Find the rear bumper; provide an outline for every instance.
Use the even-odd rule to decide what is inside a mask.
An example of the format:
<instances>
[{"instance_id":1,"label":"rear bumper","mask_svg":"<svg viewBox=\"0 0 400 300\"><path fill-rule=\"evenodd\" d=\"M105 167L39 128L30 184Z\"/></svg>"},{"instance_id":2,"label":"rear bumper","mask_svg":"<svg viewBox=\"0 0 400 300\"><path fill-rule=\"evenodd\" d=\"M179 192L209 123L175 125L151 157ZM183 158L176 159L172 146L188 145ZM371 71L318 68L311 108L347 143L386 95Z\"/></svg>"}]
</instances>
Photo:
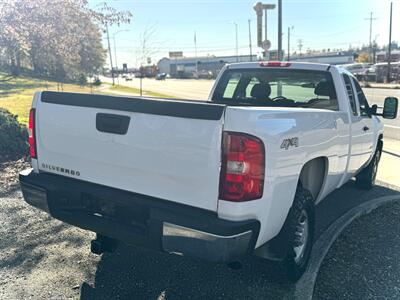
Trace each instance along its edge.
<instances>
[{"instance_id":1,"label":"rear bumper","mask_svg":"<svg viewBox=\"0 0 400 300\"><path fill-rule=\"evenodd\" d=\"M30 170L26 170L20 173L20 184L26 202L49 213L54 217L75 226L95 232L139 247L193 256L212 261L231 261L239 257L253 252L259 232L260 225L257 220L231 221L221 219L213 212L143 195L138 194L48 173L35 173Z\"/></svg>"}]
</instances>

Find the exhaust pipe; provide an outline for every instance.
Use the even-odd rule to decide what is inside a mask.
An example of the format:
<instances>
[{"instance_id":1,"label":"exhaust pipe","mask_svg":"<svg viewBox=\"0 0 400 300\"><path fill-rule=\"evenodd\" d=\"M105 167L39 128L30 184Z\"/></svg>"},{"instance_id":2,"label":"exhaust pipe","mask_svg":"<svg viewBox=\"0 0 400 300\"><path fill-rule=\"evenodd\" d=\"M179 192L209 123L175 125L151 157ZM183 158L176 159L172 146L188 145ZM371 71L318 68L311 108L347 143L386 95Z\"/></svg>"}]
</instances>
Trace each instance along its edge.
<instances>
[{"instance_id":1,"label":"exhaust pipe","mask_svg":"<svg viewBox=\"0 0 400 300\"><path fill-rule=\"evenodd\" d=\"M96 239L91 241L91 252L95 254L100 255L106 252L111 253L115 251L118 245L118 241L114 239L98 234L96 234Z\"/></svg>"}]
</instances>

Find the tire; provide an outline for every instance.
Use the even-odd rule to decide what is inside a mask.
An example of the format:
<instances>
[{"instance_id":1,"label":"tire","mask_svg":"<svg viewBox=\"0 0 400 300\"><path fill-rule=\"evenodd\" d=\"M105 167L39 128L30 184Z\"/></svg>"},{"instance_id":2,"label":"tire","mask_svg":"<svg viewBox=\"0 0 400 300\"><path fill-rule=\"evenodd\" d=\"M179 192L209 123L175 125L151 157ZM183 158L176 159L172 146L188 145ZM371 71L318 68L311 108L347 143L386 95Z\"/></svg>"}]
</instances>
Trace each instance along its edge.
<instances>
[{"instance_id":1,"label":"tire","mask_svg":"<svg viewBox=\"0 0 400 300\"><path fill-rule=\"evenodd\" d=\"M314 235L314 204L312 194L307 190L299 186L296 191L294 202L289 212L288 217L285 223L288 241L287 254L283 261L284 267L286 270L286 276L288 281L295 282L300 278L306 269L310 257Z\"/></svg>"},{"instance_id":2,"label":"tire","mask_svg":"<svg viewBox=\"0 0 400 300\"><path fill-rule=\"evenodd\" d=\"M369 190L373 188L375 184L378 167L381 156L382 150L382 144L381 140L378 144L377 150L375 152L373 157L368 165L357 175L356 176L356 183L358 187L362 189Z\"/></svg>"}]
</instances>

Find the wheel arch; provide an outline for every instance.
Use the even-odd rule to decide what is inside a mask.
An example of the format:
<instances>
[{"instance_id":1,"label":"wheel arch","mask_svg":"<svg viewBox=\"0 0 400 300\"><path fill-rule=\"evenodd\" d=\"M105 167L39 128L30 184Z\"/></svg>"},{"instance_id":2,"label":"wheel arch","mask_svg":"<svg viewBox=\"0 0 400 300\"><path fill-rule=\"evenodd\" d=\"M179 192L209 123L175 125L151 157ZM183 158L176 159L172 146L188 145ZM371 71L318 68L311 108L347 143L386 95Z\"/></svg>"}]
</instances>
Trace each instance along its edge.
<instances>
[{"instance_id":1,"label":"wheel arch","mask_svg":"<svg viewBox=\"0 0 400 300\"><path fill-rule=\"evenodd\" d=\"M312 194L314 205L320 195L325 183L328 171L328 166L329 162L327 157L321 156L309 160L303 165L300 172L297 186L307 190ZM289 211L285 221L285 222L277 236L270 240L260 247L255 250L255 255L273 260L283 260L287 253L288 249L288 233L286 229L289 216ZM293 207L294 202L292 204Z\"/></svg>"},{"instance_id":2,"label":"wheel arch","mask_svg":"<svg viewBox=\"0 0 400 300\"><path fill-rule=\"evenodd\" d=\"M313 197L314 202L317 200L323 188L327 175L329 167L329 161L327 157L320 156L322 157L317 157L310 160L304 164L300 172L298 184L304 188L310 191Z\"/></svg>"}]
</instances>

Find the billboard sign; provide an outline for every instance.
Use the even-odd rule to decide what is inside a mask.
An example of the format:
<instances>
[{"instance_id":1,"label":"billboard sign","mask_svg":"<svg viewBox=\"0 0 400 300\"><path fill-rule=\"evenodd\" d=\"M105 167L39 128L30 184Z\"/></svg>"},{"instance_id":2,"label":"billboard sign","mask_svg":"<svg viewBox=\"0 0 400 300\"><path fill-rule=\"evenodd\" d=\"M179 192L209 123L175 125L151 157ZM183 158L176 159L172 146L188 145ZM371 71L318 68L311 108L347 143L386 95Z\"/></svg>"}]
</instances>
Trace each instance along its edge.
<instances>
[{"instance_id":1,"label":"billboard sign","mask_svg":"<svg viewBox=\"0 0 400 300\"><path fill-rule=\"evenodd\" d=\"M183 52L181 51L171 51L173 52L169 52L169 58L182 58L183 56Z\"/></svg>"}]
</instances>

